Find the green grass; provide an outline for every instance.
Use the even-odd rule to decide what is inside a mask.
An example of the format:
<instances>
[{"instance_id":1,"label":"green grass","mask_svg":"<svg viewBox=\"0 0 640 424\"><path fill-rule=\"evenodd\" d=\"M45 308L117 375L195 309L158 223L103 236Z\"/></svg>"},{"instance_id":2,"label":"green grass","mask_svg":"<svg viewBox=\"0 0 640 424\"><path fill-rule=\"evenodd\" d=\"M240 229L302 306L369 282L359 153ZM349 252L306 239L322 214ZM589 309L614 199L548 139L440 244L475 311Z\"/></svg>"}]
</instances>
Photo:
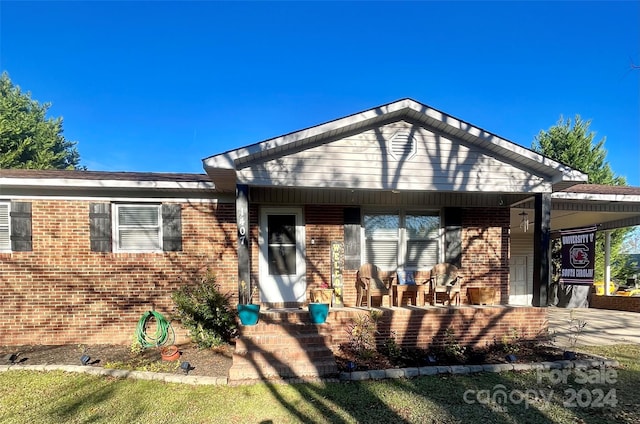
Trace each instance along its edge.
<instances>
[{"instance_id":1,"label":"green grass","mask_svg":"<svg viewBox=\"0 0 640 424\"><path fill-rule=\"evenodd\" d=\"M214 422L237 423L381 423L396 422L419 423L469 423L473 422L510 423L640 423L640 345L618 345L614 346L585 348L591 352L619 360L622 365L616 372L617 382L613 384L577 384L572 374L566 384L551 384L547 381L539 382L536 372L423 377L415 379L322 384L260 384L236 387L216 386L191 386L148 381L117 379L59 372L48 373L15 371L0 373L0 423L205 423ZM547 389L555 392L549 405L533 399L529 402L497 404L467 403L463 399L478 399L470 395L484 389L494 395L497 385L503 385L507 392ZM596 389L615 390L619 406L566 408L563 404L566 390L590 392Z\"/></svg>"}]
</instances>

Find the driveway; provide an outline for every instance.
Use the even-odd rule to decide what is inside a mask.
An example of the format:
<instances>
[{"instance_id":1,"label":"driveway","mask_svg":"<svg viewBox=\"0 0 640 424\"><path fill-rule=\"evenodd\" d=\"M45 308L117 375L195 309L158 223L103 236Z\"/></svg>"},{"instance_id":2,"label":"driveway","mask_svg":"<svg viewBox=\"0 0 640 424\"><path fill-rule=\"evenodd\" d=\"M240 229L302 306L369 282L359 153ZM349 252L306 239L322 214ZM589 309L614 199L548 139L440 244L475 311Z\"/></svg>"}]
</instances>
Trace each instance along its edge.
<instances>
[{"instance_id":1,"label":"driveway","mask_svg":"<svg viewBox=\"0 0 640 424\"><path fill-rule=\"evenodd\" d=\"M640 344L640 313L600 309L582 308L569 309L554 307L549 307L549 330L551 335L555 334L555 344L562 347L568 346L568 338L572 333L570 321L574 318L574 325L580 321L587 322L578 338L576 345L636 344Z\"/></svg>"}]
</instances>

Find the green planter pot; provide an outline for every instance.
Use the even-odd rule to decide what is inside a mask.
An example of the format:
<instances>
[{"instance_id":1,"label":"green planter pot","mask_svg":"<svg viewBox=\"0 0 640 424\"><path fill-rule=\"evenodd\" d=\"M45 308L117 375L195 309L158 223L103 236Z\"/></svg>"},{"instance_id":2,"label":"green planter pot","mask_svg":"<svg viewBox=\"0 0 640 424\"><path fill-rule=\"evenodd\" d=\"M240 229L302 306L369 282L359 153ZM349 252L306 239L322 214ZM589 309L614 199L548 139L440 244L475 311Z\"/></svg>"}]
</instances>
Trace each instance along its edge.
<instances>
[{"instance_id":1,"label":"green planter pot","mask_svg":"<svg viewBox=\"0 0 640 424\"><path fill-rule=\"evenodd\" d=\"M260 308L260 304L238 304L238 314L242 325L247 326L256 325L259 319Z\"/></svg>"},{"instance_id":2,"label":"green planter pot","mask_svg":"<svg viewBox=\"0 0 640 424\"><path fill-rule=\"evenodd\" d=\"M321 324L325 322L327 318L329 310L329 303L309 303L308 306L309 310L309 314L312 324Z\"/></svg>"}]
</instances>

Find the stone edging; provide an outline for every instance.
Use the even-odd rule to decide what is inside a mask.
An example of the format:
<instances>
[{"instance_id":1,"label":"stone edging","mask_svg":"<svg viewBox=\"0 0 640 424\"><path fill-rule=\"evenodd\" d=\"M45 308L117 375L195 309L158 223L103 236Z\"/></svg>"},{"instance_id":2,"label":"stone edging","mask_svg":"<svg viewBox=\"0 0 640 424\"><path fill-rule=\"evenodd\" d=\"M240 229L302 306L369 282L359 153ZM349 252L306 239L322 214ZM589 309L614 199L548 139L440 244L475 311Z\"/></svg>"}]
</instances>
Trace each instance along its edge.
<instances>
[{"instance_id":1,"label":"stone edging","mask_svg":"<svg viewBox=\"0 0 640 424\"><path fill-rule=\"evenodd\" d=\"M507 371L525 371L559 369L586 369L597 368L601 366L619 368L619 361L602 358L603 359L575 360L571 361L567 360L526 364L520 363L506 364L463 365L441 366L428 366L416 368L403 368L380 370L345 372L340 372L340 381L358 381L387 379L410 378L441 374L467 374L483 372L496 373Z\"/></svg>"},{"instance_id":2,"label":"stone edging","mask_svg":"<svg viewBox=\"0 0 640 424\"><path fill-rule=\"evenodd\" d=\"M227 385L227 377L196 376L194 375L184 375L169 373L160 373L144 371L133 371L118 369L108 369L100 367L67 365L1 365L0 372L11 371L53 371L57 370L67 372L74 372L113 377L116 378L132 378L144 380L155 380L170 383L177 383L197 385Z\"/></svg>"},{"instance_id":3,"label":"stone edging","mask_svg":"<svg viewBox=\"0 0 640 424\"><path fill-rule=\"evenodd\" d=\"M391 369L347 372L341 372L338 379L328 379L325 381L358 381L409 378L442 374L469 374L482 372L497 373L508 371L525 371L559 369L586 369L604 367L619 367L619 361L603 358L601 359L577 360L572 361L566 360L525 364L520 363L506 364L433 366L406 368L395 368ZM66 365L1 365L0 372L12 371L54 371L75 372L106 376L117 378L129 378L195 385L227 385L229 380L225 377L195 376L141 371L132 371L117 369L107 369L99 367ZM251 383L260 382L256 380Z\"/></svg>"}]
</instances>

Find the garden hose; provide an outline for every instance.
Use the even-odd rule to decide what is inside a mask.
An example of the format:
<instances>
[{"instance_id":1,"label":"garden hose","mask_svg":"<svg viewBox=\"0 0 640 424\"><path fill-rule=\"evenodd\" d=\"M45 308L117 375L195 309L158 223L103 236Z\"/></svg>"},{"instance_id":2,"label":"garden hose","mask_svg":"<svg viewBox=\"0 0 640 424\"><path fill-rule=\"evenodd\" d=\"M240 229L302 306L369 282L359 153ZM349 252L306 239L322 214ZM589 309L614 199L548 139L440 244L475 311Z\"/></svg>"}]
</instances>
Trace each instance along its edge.
<instances>
[{"instance_id":1,"label":"garden hose","mask_svg":"<svg viewBox=\"0 0 640 424\"><path fill-rule=\"evenodd\" d=\"M139 344L144 348L157 347L174 343L175 339L175 333L169 322L165 319L163 315L155 311L148 311L142 315L137 325L136 332L136 337ZM146 329L148 322L153 318L156 322L156 329L153 335L148 334Z\"/></svg>"}]
</instances>

